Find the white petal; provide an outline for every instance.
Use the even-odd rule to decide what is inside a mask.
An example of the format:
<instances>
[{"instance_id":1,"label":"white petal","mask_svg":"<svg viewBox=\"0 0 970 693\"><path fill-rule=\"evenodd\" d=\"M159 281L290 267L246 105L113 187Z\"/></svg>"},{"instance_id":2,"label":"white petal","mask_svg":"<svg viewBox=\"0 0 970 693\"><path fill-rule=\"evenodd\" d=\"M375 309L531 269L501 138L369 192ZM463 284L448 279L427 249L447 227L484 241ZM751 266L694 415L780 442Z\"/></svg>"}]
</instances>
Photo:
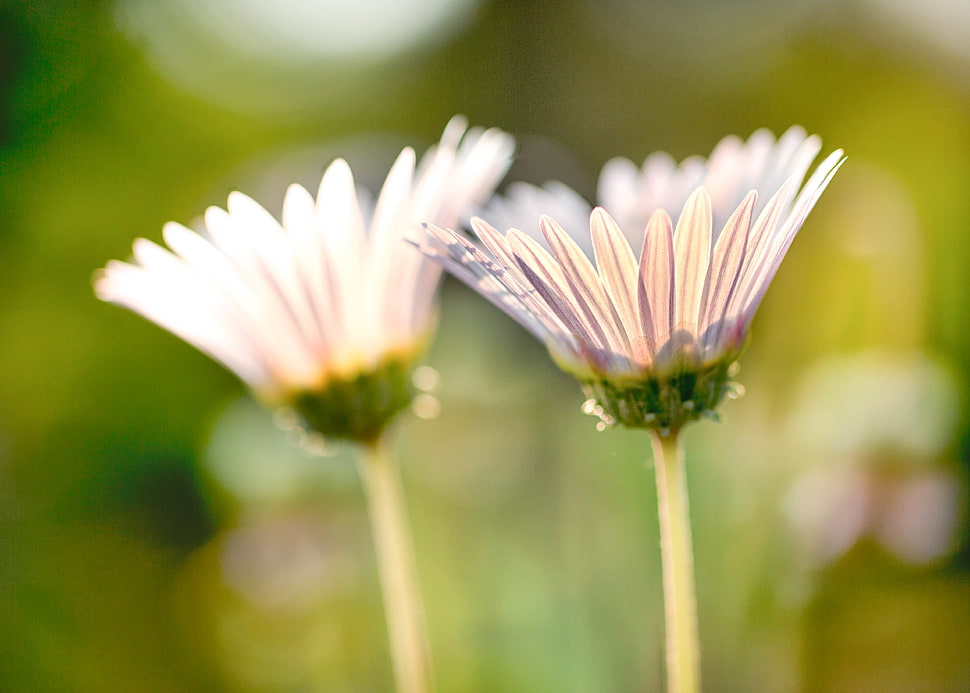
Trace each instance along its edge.
<instances>
[{"instance_id":1,"label":"white petal","mask_svg":"<svg viewBox=\"0 0 970 693\"><path fill-rule=\"evenodd\" d=\"M826 158L803 189L796 200L792 211L773 240L757 273L750 278L745 288L746 292L742 299L746 301L743 310L746 322L750 322L754 314L794 238L809 213L835 174L845 161L841 150L837 150Z\"/></svg>"},{"instance_id":2,"label":"white petal","mask_svg":"<svg viewBox=\"0 0 970 693\"><path fill-rule=\"evenodd\" d=\"M302 336L292 319L287 316L288 311L278 287L267 272L251 243L253 239L235 224L233 219L226 211L211 206L205 213L206 228L210 237L231 264L239 282L250 289L249 295L238 297L240 301L252 302L245 311L246 318L252 322L247 328L259 342L268 368L286 382L306 377L308 372L315 368Z\"/></svg>"},{"instance_id":3,"label":"white petal","mask_svg":"<svg viewBox=\"0 0 970 693\"><path fill-rule=\"evenodd\" d=\"M415 252L401 240L409 237L417 239L421 229L413 217L410 205L415 162L415 155L413 149L405 148L397 158L386 178L375 206L369 235L370 276L365 285L366 299L363 305L384 307L375 309L389 334L401 335L409 331L414 303L413 290L413 272L409 264L418 260L409 260L407 254Z\"/></svg>"},{"instance_id":4,"label":"white petal","mask_svg":"<svg viewBox=\"0 0 970 693\"><path fill-rule=\"evenodd\" d=\"M546 250L528 236L512 228L509 233L510 246L519 267L529 282L552 312L589 354L601 354L608 351L608 344L599 327L590 323L585 313L576 302L563 271ZM597 355L595 363L604 368L608 365L606 359Z\"/></svg>"},{"instance_id":5,"label":"white petal","mask_svg":"<svg viewBox=\"0 0 970 693\"><path fill-rule=\"evenodd\" d=\"M566 228L582 228L587 222L592 211L590 205L577 193L567 186L556 181L546 183L541 187L521 182L511 183L507 188L504 195L495 195L478 215L488 220L493 227L501 229L516 228L526 232L538 240L542 237L539 228L539 219L544 214L556 219ZM584 238L576 239L582 248Z\"/></svg>"},{"instance_id":6,"label":"white petal","mask_svg":"<svg viewBox=\"0 0 970 693\"><path fill-rule=\"evenodd\" d=\"M329 280L330 303L344 331L346 342L334 345L336 352L332 357L338 370L354 369L358 360L365 355L361 353L362 346L375 344L370 321L374 306L363 306L364 285L367 279L367 265L365 229L351 170L344 160L338 159L329 166L322 179L317 197L317 227L322 237L322 261L325 265L325 274Z\"/></svg>"},{"instance_id":7,"label":"white petal","mask_svg":"<svg viewBox=\"0 0 970 693\"><path fill-rule=\"evenodd\" d=\"M627 239L612 217L603 208L598 208L592 212L590 220L592 240L597 267L605 288L620 319L628 340L631 346L641 334L641 328L637 306L637 288L638 270L637 261Z\"/></svg>"},{"instance_id":8,"label":"white petal","mask_svg":"<svg viewBox=\"0 0 970 693\"><path fill-rule=\"evenodd\" d=\"M438 217L440 224L455 225L466 222L472 210L484 201L507 172L514 153L514 141L509 135L495 128L484 130L474 129L466 133L456 153L456 165L454 173L444 194L444 203Z\"/></svg>"},{"instance_id":9,"label":"white petal","mask_svg":"<svg viewBox=\"0 0 970 693\"><path fill-rule=\"evenodd\" d=\"M640 257L638 301L642 333L646 342L644 346L652 359L663 345L669 340L673 330L672 326L674 291L674 259L672 222L668 214L663 210L658 210L651 217L646 229Z\"/></svg>"},{"instance_id":10,"label":"white petal","mask_svg":"<svg viewBox=\"0 0 970 693\"><path fill-rule=\"evenodd\" d=\"M331 295L329 269L325 259L325 251L322 238L317 228L315 200L303 186L293 184L289 187L284 198L283 215L283 226L289 236L289 248L294 257L296 268L312 311L321 341L321 349L328 350L333 342L338 342L342 333L337 321Z\"/></svg>"},{"instance_id":11,"label":"white petal","mask_svg":"<svg viewBox=\"0 0 970 693\"><path fill-rule=\"evenodd\" d=\"M487 223L478 218L472 218L471 222L472 228L483 244L492 254L499 265L507 275L501 277L502 281L513 290L523 303L531 310L538 315L545 315L548 311L546 304L535 296L535 291L522 271L513 253L508 239ZM550 331L556 331L556 327L550 327Z\"/></svg>"},{"instance_id":12,"label":"white petal","mask_svg":"<svg viewBox=\"0 0 970 693\"><path fill-rule=\"evenodd\" d=\"M642 204L639 171L636 165L626 158L617 157L608 161L601 169L597 187L597 200L601 206L608 210L613 218L620 221L620 227L626 230L625 224L642 228L644 224L638 224ZM551 217L560 218L551 212L547 212Z\"/></svg>"},{"instance_id":13,"label":"white petal","mask_svg":"<svg viewBox=\"0 0 970 693\"><path fill-rule=\"evenodd\" d=\"M679 219L674 233L675 287L673 325L675 330L682 329L695 336L699 336L698 325L701 302L704 292L711 252L712 216L710 198L705 188L698 188L689 198Z\"/></svg>"},{"instance_id":14,"label":"white petal","mask_svg":"<svg viewBox=\"0 0 970 693\"><path fill-rule=\"evenodd\" d=\"M315 313L311 287L301 274L300 267L301 263L294 251L294 238L285 232L280 223L260 205L243 193L234 192L229 195L228 210L238 234L246 234L253 253L253 259L259 266L269 284L280 294L283 311L278 318L292 322L292 330L297 334L296 341L305 348L306 379L319 370L317 364L322 360L324 338Z\"/></svg>"},{"instance_id":15,"label":"white petal","mask_svg":"<svg viewBox=\"0 0 970 693\"><path fill-rule=\"evenodd\" d=\"M449 123L439 145L431 149L422 159L415 177L411 210L412 222L428 222L446 226L456 225L459 220L470 216L470 212L492 191L511 163L515 143L510 136L499 130L474 128L466 130L467 124L463 118L455 117ZM411 330L425 330L433 295L440 277L440 268L406 247L395 260L399 265L398 276L402 279L396 288L401 294L414 297L408 308Z\"/></svg>"},{"instance_id":16,"label":"white petal","mask_svg":"<svg viewBox=\"0 0 970 693\"><path fill-rule=\"evenodd\" d=\"M748 235L747 246L735 289L726 310L726 315L733 316L740 313L750 294L750 286L759 274L760 269L766 261L774 235L787 208L787 202L791 196L797 181L790 177L772 197L759 214Z\"/></svg>"},{"instance_id":17,"label":"white petal","mask_svg":"<svg viewBox=\"0 0 970 693\"><path fill-rule=\"evenodd\" d=\"M714 247L702 312L702 319L699 327L702 337L702 344L706 356L713 352L717 352L720 346L720 333L729 300L736 287L739 273L744 257L753 210L757 200L757 192L752 190L745 198L727 222Z\"/></svg>"},{"instance_id":18,"label":"white petal","mask_svg":"<svg viewBox=\"0 0 970 693\"><path fill-rule=\"evenodd\" d=\"M569 335L554 318L546 305L533 301L527 303L522 299L521 288L517 282L510 283L511 276L507 270L494 262L475 246L458 233L432 225L427 225L427 237L423 242L422 248L432 259L446 267L449 271L506 313L542 341L552 339L561 340Z\"/></svg>"},{"instance_id":19,"label":"white petal","mask_svg":"<svg viewBox=\"0 0 970 693\"><path fill-rule=\"evenodd\" d=\"M558 260L576 303L585 314L589 323L599 330L611 351L621 354L630 355L629 341L598 274L588 258L562 227L549 217L543 217L540 221L540 228Z\"/></svg>"},{"instance_id":20,"label":"white petal","mask_svg":"<svg viewBox=\"0 0 970 693\"><path fill-rule=\"evenodd\" d=\"M198 291L190 276L184 274L181 281L173 283L166 273L112 260L95 279L95 290L99 298L126 306L166 329L220 362L253 387L262 387L270 378L256 352L250 347L244 334L236 332L231 322L223 320L224 314L216 296Z\"/></svg>"}]
</instances>

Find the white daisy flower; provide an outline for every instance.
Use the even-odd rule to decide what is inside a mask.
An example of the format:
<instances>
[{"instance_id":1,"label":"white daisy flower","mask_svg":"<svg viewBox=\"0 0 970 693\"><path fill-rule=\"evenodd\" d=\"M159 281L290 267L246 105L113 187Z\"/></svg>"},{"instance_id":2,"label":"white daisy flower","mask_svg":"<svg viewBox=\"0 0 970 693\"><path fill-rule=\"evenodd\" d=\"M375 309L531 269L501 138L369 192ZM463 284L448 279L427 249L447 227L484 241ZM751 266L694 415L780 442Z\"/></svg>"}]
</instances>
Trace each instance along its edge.
<instances>
[{"instance_id":1,"label":"white daisy flower","mask_svg":"<svg viewBox=\"0 0 970 693\"><path fill-rule=\"evenodd\" d=\"M373 208L357 190L348 164L339 158L326 169L316 199L300 185L289 186L280 222L244 193L230 193L226 210L211 206L206 212L204 235L172 222L162 229L167 249L143 238L135 241L133 262L110 261L94 278L97 297L130 308L197 347L238 375L263 401L271 405L291 404L321 433L356 439L373 438L394 414L411 402L410 371L433 329L435 293L441 270L404 241L428 221L452 227L488 198L509 167L515 143L509 135L497 129L468 129L464 118L456 117L448 124L441 139L417 164L414 149L405 148L392 166Z\"/></svg>"},{"instance_id":2,"label":"white daisy flower","mask_svg":"<svg viewBox=\"0 0 970 693\"><path fill-rule=\"evenodd\" d=\"M541 216L538 233L512 228L505 235L478 217L471 221L479 246L452 230L429 224L420 248L516 320L547 345L556 363L579 379L590 398L589 413L597 413L605 423L652 428L674 428L713 411L730 387L728 370L741 351L754 313L796 234L844 158L840 149L827 157L803 185L809 166L820 150L820 140L794 127L777 141L766 131L757 131L746 143L736 138L723 139L709 159L690 158L678 166L666 154L652 155L639 171L630 163L615 159L606 166L600 182L602 206L582 220L568 216L566 229L549 215ZM547 186L540 195L575 205L575 198L558 186ZM517 193L524 202L528 196L520 186Z\"/></svg>"}]
</instances>

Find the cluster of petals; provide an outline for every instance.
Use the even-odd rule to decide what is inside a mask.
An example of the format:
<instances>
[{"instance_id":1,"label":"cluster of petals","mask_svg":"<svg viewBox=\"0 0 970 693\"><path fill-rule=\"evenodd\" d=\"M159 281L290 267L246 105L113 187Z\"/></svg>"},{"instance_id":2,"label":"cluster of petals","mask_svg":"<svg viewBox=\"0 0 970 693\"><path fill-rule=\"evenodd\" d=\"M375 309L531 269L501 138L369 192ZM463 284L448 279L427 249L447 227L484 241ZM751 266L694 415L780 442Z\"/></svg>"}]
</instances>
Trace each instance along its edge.
<instances>
[{"instance_id":1,"label":"cluster of petals","mask_svg":"<svg viewBox=\"0 0 970 693\"><path fill-rule=\"evenodd\" d=\"M251 198L239 192L230 193L226 210L211 206L204 215L204 233L171 222L162 229L167 248L142 238L134 241L132 262L111 261L94 279L99 298L126 306L187 341L233 371L255 391L269 398L284 397L288 391L317 389L332 377L350 378L378 367L386 357L415 356L432 326L434 298L441 270L404 241L421 230L422 221L454 226L490 196L510 165L515 143L509 135L497 129L470 129L458 116L448 123L440 142L417 162L414 150L405 147L392 166L375 202L355 185L351 169L343 159L335 160L325 171L316 198L299 184L288 187L280 222Z\"/></svg>"},{"instance_id":2,"label":"cluster of petals","mask_svg":"<svg viewBox=\"0 0 970 693\"><path fill-rule=\"evenodd\" d=\"M454 230L430 223L420 244L423 251L511 316L545 344L560 365L583 379L635 379L693 369L736 357L744 343L753 316L798 230L844 159L841 150L832 153L804 180L821 147L820 139L794 127L778 139L761 129L745 141L730 136L721 141L708 159L690 158L678 165L668 154L652 154L640 168L621 158L607 163L600 178L599 207L592 209L566 186L555 182L540 188L523 184L511 185L508 197L495 202L488 208L511 227L506 234L480 218L471 222L478 244ZM536 217L527 215L545 207L536 229Z\"/></svg>"}]
</instances>

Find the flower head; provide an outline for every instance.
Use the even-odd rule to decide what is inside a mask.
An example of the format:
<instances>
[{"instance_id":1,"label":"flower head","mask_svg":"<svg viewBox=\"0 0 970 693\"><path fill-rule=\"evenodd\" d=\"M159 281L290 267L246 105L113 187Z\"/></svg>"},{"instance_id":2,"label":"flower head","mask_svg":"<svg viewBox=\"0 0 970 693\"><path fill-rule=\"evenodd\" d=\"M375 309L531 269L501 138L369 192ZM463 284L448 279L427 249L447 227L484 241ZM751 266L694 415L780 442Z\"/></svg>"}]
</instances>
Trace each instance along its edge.
<instances>
[{"instance_id":1,"label":"flower head","mask_svg":"<svg viewBox=\"0 0 970 693\"><path fill-rule=\"evenodd\" d=\"M426 221L455 226L490 195L511 163L512 137L498 130L468 129L461 117L450 121L441 139L417 164L414 150L406 147L395 161L373 206L357 191L349 165L339 158L326 169L316 199L300 185L291 185L285 196L281 223L244 193L230 193L226 210L211 206L206 212L204 235L172 222L162 229L167 249L141 238L134 242L134 262L111 261L94 279L99 298L126 306L184 339L234 372L267 404L293 406L323 434L366 440L377 434L395 413L411 402L409 375L433 328L433 304L441 269L403 241Z\"/></svg>"},{"instance_id":2,"label":"flower head","mask_svg":"<svg viewBox=\"0 0 970 693\"><path fill-rule=\"evenodd\" d=\"M802 186L809 167L821 147L818 139L794 128L777 141L765 131L757 131L746 143L732 137L721 141L708 161L690 158L678 166L666 155L652 155L640 170L620 160L608 164L601 179L601 206L586 218L568 230L548 215L539 218L539 233L512 228L505 235L477 217L471 223L480 245L449 229L428 225L421 249L498 306L546 344L559 366L576 376L594 401L589 409L608 423L651 428L676 428L713 410L729 389L729 369L742 350L753 315L799 228L844 158L839 150L828 156ZM562 185L539 189L539 195L568 202L575 209L575 198ZM536 206L520 186L515 206Z\"/></svg>"}]
</instances>

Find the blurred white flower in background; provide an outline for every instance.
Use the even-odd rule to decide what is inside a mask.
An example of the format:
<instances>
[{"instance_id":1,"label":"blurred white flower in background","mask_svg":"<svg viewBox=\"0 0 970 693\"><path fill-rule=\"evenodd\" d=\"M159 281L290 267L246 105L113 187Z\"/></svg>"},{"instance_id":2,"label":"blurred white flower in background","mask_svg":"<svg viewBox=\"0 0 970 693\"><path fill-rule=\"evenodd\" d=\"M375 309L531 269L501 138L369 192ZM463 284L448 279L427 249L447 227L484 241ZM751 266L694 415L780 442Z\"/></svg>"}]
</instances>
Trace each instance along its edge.
<instances>
[{"instance_id":1,"label":"blurred white flower in background","mask_svg":"<svg viewBox=\"0 0 970 693\"><path fill-rule=\"evenodd\" d=\"M910 564L925 564L944 557L957 547L963 518L963 493L957 477L946 464L945 452L952 442L961 407L952 377L947 371L921 354L863 353L859 355L827 358L805 376L786 427L787 437L803 453L805 468L797 477L785 499L785 512L815 566L822 566L838 559L863 538L871 538L899 559Z\"/></svg>"}]
</instances>

